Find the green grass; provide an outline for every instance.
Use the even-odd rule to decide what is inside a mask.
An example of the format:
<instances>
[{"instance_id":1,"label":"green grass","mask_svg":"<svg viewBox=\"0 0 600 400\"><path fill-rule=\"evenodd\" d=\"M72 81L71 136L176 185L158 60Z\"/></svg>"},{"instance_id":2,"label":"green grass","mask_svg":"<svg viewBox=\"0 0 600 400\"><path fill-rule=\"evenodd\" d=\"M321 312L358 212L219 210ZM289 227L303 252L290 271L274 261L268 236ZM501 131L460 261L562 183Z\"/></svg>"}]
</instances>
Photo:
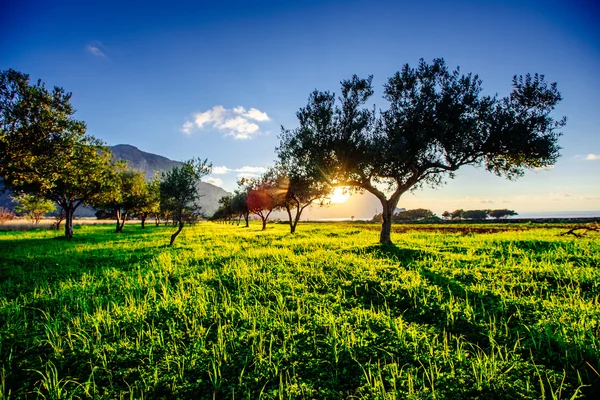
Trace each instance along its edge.
<instances>
[{"instance_id":1,"label":"green grass","mask_svg":"<svg viewBox=\"0 0 600 400\"><path fill-rule=\"evenodd\" d=\"M285 225L271 225L262 233L258 224L245 228L205 222L184 230L173 247L166 246L173 228L126 226L123 234L112 234L113 226L77 226L73 241L59 239L60 233L44 230L0 233L0 398L178 398L293 399L297 398L440 399L522 399L595 398L600 395L600 288L600 240L594 232L581 239L557 236L563 229L522 225L476 233L472 230L402 229L391 236L397 246L376 246L378 225L363 224L301 224L293 237Z\"/></svg>"}]
</instances>

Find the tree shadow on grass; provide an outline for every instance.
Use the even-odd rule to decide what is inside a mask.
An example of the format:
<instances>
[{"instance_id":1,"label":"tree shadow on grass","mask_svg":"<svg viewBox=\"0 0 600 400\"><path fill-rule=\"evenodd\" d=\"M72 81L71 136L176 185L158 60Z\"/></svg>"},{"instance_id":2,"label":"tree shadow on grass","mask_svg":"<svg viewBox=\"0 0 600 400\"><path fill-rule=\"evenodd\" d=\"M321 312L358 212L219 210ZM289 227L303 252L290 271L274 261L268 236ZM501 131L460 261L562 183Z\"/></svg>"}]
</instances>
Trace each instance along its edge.
<instances>
[{"instance_id":1,"label":"tree shadow on grass","mask_svg":"<svg viewBox=\"0 0 600 400\"><path fill-rule=\"evenodd\" d=\"M85 274L96 274L108 268L124 271L128 271L150 260L163 250L161 246L155 246L153 242L141 238L131 246L124 246L120 244L122 236L96 235L88 235L70 240L54 240L56 238L8 240L0 241L0 288L4 297L8 299L34 291L41 285L52 285L58 282L69 280L76 280ZM114 241L114 246L109 245Z\"/></svg>"},{"instance_id":2,"label":"tree shadow on grass","mask_svg":"<svg viewBox=\"0 0 600 400\"><path fill-rule=\"evenodd\" d=\"M585 365L587 361L594 366L600 362L600 358L589 349L553 334L547 330L540 330L537 321L538 316L541 311L534 303L513 298L504 298L497 294L452 277L447 276L426 265L410 268L411 263L422 259L426 252L409 249L404 249L391 245L376 245L357 250L355 254L369 254L379 259L384 259L401 263L395 274L403 273L401 268L416 271L429 285L438 287L443 298L439 300L430 298L428 290L408 287L409 285L393 282L397 278L382 270L379 279L371 277L355 279L351 287L346 288L347 296L358 300L358 305L366 309L385 307L391 314L400 316L407 321L431 327L438 332L444 332L461 337L483 351L488 351L491 346L490 337L495 336L490 333L490 321L497 321L496 328L502 323L506 325L507 330L505 334L493 337L497 344L516 349L525 361L531 357L536 365L544 366L558 372L566 371L573 389L579 386L578 370L584 383L591 385L583 389L586 395L593 396L598 395L600 378L596 377ZM461 302L463 310L450 315L447 306L451 302ZM582 355L579 361L566 361L564 357L565 353ZM464 308L467 303L472 308L471 312L465 312Z\"/></svg>"},{"instance_id":3,"label":"tree shadow on grass","mask_svg":"<svg viewBox=\"0 0 600 400\"><path fill-rule=\"evenodd\" d=\"M427 253L426 251L404 248L393 245L386 244L384 245L373 245L361 248L353 249L349 251L354 254L361 255L370 255L375 258L385 260L389 260L394 262L398 262L405 265L422 259Z\"/></svg>"}]
</instances>

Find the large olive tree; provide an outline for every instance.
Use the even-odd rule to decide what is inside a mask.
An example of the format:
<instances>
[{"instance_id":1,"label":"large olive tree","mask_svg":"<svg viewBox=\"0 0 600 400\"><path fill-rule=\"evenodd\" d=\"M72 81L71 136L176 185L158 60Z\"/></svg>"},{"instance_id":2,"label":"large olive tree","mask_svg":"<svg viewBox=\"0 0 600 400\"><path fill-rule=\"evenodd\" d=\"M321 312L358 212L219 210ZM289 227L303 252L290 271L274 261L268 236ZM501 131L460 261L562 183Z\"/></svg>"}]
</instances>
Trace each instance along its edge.
<instances>
[{"instance_id":1,"label":"large olive tree","mask_svg":"<svg viewBox=\"0 0 600 400\"><path fill-rule=\"evenodd\" d=\"M27 75L11 69L0 72L0 175L5 185L17 192L37 195L56 202L63 210L65 217L65 236L70 239L73 234L72 222L75 211L81 204L89 204L93 198L106 188L112 167L112 154L100 141L86 134L85 122L75 120L73 116L75 111L70 103L71 94L57 87L49 91L41 81L31 84Z\"/></svg>"},{"instance_id":2,"label":"large olive tree","mask_svg":"<svg viewBox=\"0 0 600 400\"><path fill-rule=\"evenodd\" d=\"M332 185L350 186L360 191L367 191L378 197L384 213L379 243L391 243L391 227L393 213L402 194L425 185L437 187L464 165L484 166L490 172L512 179L522 176L526 169L553 165L559 155L558 137L562 134L558 131L565 123L565 118L554 120L550 114L561 99L555 83L548 84L542 75L514 76L513 89L508 97L482 96L482 82L477 75L460 73L459 69L450 72L443 59L435 59L431 65L421 60L416 69L406 65L384 84L384 98L389 104L388 110L378 111L364 106L373 94L372 77L361 79L356 76L341 82L341 94L337 100L334 93L315 91L309 96L308 104L297 112L299 126L291 130L282 129L280 150L293 155L298 167Z\"/></svg>"}]
</instances>

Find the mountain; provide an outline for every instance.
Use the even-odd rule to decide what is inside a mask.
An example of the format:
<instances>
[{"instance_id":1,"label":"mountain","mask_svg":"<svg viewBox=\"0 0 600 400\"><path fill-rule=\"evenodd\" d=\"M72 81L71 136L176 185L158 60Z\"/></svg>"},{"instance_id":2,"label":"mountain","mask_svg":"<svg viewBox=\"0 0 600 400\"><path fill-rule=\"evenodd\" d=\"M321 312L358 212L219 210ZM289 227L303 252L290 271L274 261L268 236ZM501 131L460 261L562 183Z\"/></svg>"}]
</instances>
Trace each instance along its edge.
<instances>
[{"instance_id":1,"label":"mountain","mask_svg":"<svg viewBox=\"0 0 600 400\"><path fill-rule=\"evenodd\" d=\"M161 172L165 172L171 169L175 166L179 166L183 163L176 161L174 161L162 156L142 151L134 146L125 144L121 144L109 147L117 160L123 160L128 162L129 166L145 172L147 179L152 179L155 171Z\"/></svg>"},{"instance_id":2,"label":"mountain","mask_svg":"<svg viewBox=\"0 0 600 400\"><path fill-rule=\"evenodd\" d=\"M127 161L130 166L144 172L148 180L154 176L155 171L161 173L169 170L176 166L183 165L178 161L174 161L162 156L142 151L134 146L125 144L118 145L109 147L117 160ZM198 189L202 196L197 203L202 206L202 211L207 215L212 215L219 207L218 200L222 197L231 194L219 187L205 182L198 183ZM6 207L12 210L14 206L10 196L11 194L9 190L3 191L4 187L0 181L0 207ZM93 217L95 212L92 208L86 207L80 207L75 214L80 217Z\"/></svg>"},{"instance_id":3,"label":"mountain","mask_svg":"<svg viewBox=\"0 0 600 400\"><path fill-rule=\"evenodd\" d=\"M180 166L183 162L174 161L162 156L142 151L134 146L125 144L120 144L115 146L109 147L113 153L116 159L127 161L131 167L144 172L147 179L151 179L154 175L155 171L161 172L165 172L171 169L175 166ZM202 211L207 215L211 215L219 208L218 199L231 194L219 187L209 183L203 182L198 183L198 189L202 196L197 203L202 206Z\"/></svg>"}]
</instances>

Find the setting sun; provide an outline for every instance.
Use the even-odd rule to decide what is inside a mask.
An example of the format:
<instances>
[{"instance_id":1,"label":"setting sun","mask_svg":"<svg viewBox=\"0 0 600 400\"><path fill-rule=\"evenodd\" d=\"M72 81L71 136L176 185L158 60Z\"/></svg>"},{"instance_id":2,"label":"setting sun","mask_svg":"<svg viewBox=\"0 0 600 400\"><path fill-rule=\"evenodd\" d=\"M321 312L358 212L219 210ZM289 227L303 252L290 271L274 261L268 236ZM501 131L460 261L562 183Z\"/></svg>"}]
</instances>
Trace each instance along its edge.
<instances>
[{"instance_id":1,"label":"setting sun","mask_svg":"<svg viewBox=\"0 0 600 400\"><path fill-rule=\"evenodd\" d=\"M338 188L335 188L330 198L332 203L342 203L346 201L350 196L350 194L346 191L345 193L345 189L341 187L336 187Z\"/></svg>"}]
</instances>

